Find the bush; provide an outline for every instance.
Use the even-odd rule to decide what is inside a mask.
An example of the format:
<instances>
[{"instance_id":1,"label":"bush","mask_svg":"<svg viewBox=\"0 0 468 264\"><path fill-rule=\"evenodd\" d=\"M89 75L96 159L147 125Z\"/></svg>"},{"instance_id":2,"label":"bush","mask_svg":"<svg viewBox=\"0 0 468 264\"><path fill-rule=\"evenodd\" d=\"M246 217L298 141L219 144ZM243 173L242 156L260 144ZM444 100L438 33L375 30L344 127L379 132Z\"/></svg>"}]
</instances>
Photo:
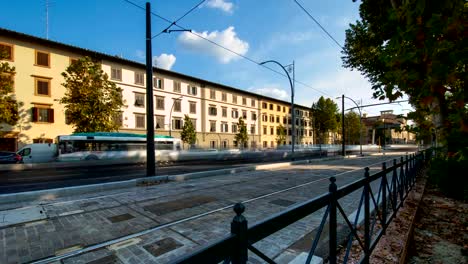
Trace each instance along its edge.
<instances>
[{"instance_id":1,"label":"bush","mask_svg":"<svg viewBox=\"0 0 468 264\"><path fill-rule=\"evenodd\" d=\"M465 175L468 170L468 160L464 159L448 158L440 158L440 157L433 160L430 167L429 172L429 183L435 185L447 196L455 199L464 201L468 201L468 177Z\"/></svg>"}]
</instances>

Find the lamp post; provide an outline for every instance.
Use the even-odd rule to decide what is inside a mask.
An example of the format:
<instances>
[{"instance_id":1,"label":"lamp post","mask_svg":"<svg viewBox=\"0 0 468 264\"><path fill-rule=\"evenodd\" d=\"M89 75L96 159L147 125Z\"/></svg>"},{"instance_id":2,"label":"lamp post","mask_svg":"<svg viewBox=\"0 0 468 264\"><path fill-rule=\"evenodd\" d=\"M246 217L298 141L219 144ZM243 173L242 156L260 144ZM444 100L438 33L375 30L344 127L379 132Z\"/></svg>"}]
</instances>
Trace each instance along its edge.
<instances>
[{"instance_id":1,"label":"lamp post","mask_svg":"<svg viewBox=\"0 0 468 264\"><path fill-rule=\"evenodd\" d=\"M290 84L291 92L291 105L292 125L292 151L291 158L294 162L295 139L296 137L295 126L295 118L294 99L294 87L289 74L285 67L281 64L278 62L274 60L270 60L262 62L258 64L261 65L268 63L274 63L278 65L283 69L287 76ZM293 63L293 70L294 68L294 61Z\"/></svg>"},{"instance_id":2,"label":"lamp post","mask_svg":"<svg viewBox=\"0 0 468 264\"><path fill-rule=\"evenodd\" d=\"M356 107L359 111L360 124L359 125L360 146L360 154L362 157L362 115L361 110L359 106L352 98L342 95L342 99L346 98L352 101L356 106ZM343 132L344 130L344 120L342 125L343 127ZM343 109L343 121L344 119L344 108ZM339 97L335 98L337 99L341 98ZM344 106L344 102L343 105ZM344 132L343 133L344 135Z\"/></svg>"},{"instance_id":3,"label":"lamp post","mask_svg":"<svg viewBox=\"0 0 468 264\"><path fill-rule=\"evenodd\" d=\"M146 125L147 133L146 137L147 149L146 176L154 176L155 174L156 164L154 136L154 129L155 131L154 122L153 97L152 77L153 73L152 57L151 26L151 11L150 4L148 1L146 4L146 94L147 92L146 99Z\"/></svg>"},{"instance_id":4,"label":"lamp post","mask_svg":"<svg viewBox=\"0 0 468 264\"><path fill-rule=\"evenodd\" d=\"M172 126L172 112L176 101L178 101L182 99L183 97L184 96L180 96L180 97L173 99L173 103L171 107L169 118L169 136L171 136Z\"/></svg>"}]
</instances>

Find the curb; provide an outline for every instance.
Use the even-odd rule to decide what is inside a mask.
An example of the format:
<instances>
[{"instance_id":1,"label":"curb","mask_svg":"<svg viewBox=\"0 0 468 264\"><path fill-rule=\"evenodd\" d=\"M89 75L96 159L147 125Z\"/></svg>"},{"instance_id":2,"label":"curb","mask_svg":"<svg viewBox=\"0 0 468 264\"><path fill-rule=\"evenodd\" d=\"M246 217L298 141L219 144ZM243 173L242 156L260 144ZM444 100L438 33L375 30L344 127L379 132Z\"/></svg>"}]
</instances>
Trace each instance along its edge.
<instances>
[{"instance_id":1,"label":"curb","mask_svg":"<svg viewBox=\"0 0 468 264\"><path fill-rule=\"evenodd\" d=\"M148 177L122 181L75 186L50 189L16 193L2 194L0 196L0 205L5 204L32 201L32 200L41 201L49 201L69 196L97 192L120 189L134 187L136 187L142 184L153 183L168 181L182 181L219 175L234 174L242 172L272 169L294 165L313 163L313 162L338 159L343 158L339 156L316 159L312 159L296 161L267 164L226 169L206 171L173 175L165 175Z\"/></svg>"}]
</instances>

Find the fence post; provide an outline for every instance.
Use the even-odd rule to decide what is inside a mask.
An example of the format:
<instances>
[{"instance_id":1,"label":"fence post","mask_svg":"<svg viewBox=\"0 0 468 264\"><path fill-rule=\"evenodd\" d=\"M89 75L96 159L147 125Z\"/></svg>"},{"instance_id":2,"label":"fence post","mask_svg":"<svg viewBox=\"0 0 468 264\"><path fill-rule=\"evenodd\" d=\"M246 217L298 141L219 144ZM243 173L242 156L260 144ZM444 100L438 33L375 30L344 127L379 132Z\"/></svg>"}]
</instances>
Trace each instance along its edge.
<instances>
[{"instance_id":1,"label":"fence post","mask_svg":"<svg viewBox=\"0 0 468 264\"><path fill-rule=\"evenodd\" d=\"M245 210L245 206L241 203L236 203L233 209L236 214L231 223L231 234L235 234L237 238L236 242L234 246L233 253L231 259L233 264L243 264L247 263L248 256L247 243L247 226L248 222L242 214Z\"/></svg>"},{"instance_id":2,"label":"fence post","mask_svg":"<svg viewBox=\"0 0 468 264\"><path fill-rule=\"evenodd\" d=\"M393 170L392 179L392 181L393 189L391 189L393 201L393 207L394 213L396 212L398 205L397 199L398 197L398 188L397 184L398 180L398 174L396 170ZM403 170L403 162L401 162L400 172L400 176L402 174Z\"/></svg>"},{"instance_id":3,"label":"fence post","mask_svg":"<svg viewBox=\"0 0 468 264\"><path fill-rule=\"evenodd\" d=\"M365 179L364 190L364 258L362 263L367 264L369 263L370 251L370 242L371 237L370 230L370 192L369 171L369 167L367 167L366 166L364 175Z\"/></svg>"},{"instance_id":4,"label":"fence post","mask_svg":"<svg viewBox=\"0 0 468 264\"><path fill-rule=\"evenodd\" d=\"M337 185L335 184L336 180L335 176L330 178L329 192L331 193L330 200L330 207L329 230L329 263L332 264L336 264L337 262L336 256L337 254L337 196L336 198Z\"/></svg>"},{"instance_id":5,"label":"fence post","mask_svg":"<svg viewBox=\"0 0 468 264\"><path fill-rule=\"evenodd\" d=\"M404 163L403 157L401 157L402 167L402 169L400 175L400 179L398 187L400 199L400 205L397 207L399 207L403 206L404 194L405 187L404 187L406 183L405 183L407 178L409 177L408 172L408 160L406 160L406 170L403 170L403 161Z\"/></svg>"},{"instance_id":6,"label":"fence post","mask_svg":"<svg viewBox=\"0 0 468 264\"><path fill-rule=\"evenodd\" d=\"M386 178L387 173L386 172L383 174L382 183L382 222L383 232L385 235L387 224L387 176ZM386 171L386 162L383 162L382 166L382 170L385 171ZM396 161L394 159L394 167Z\"/></svg>"}]
</instances>

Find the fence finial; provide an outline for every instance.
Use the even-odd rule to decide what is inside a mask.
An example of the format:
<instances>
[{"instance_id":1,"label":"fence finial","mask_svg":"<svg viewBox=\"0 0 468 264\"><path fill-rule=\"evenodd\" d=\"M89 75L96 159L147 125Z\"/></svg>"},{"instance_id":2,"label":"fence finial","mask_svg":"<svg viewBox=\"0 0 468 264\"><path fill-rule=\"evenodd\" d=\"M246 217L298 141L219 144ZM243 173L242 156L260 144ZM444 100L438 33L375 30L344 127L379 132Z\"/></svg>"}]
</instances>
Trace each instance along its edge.
<instances>
[{"instance_id":1,"label":"fence finial","mask_svg":"<svg viewBox=\"0 0 468 264\"><path fill-rule=\"evenodd\" d=\"M330 179L329 179L331 183L330 182L329 188L329 192L333 192L337 191L337 185L335 184L336 180L336 178L334 177L330 177Z\"/></svg>"}]
</instances>

